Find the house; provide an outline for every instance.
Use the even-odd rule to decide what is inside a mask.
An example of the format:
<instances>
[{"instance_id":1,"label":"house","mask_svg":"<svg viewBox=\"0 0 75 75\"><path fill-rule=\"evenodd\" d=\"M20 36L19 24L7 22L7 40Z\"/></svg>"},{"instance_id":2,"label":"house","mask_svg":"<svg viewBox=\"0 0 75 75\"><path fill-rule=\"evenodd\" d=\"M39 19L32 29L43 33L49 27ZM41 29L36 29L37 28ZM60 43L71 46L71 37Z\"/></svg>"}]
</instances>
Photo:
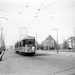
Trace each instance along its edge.
<instances>
[{"instance_id":1,"label":"house","mask_svg":"<svg viewBox=\"0 0 75 75\"><path fill-rule=\"evenodd\" d=\"M56 48L55 47L55 41L50 34L42 43L43 50L44 49L48 49L48 50Z\"/></svg>"},{"instance_id":2,"label":"house","mask_svg":"<svg viewBox=\"0 0 75 75\"><path fill-rule=\"evenodd\" d=\"M75 37L71 37L67 39L67 44L68 42L69 49L75 48Z\"/></svg>"}]
</instances>

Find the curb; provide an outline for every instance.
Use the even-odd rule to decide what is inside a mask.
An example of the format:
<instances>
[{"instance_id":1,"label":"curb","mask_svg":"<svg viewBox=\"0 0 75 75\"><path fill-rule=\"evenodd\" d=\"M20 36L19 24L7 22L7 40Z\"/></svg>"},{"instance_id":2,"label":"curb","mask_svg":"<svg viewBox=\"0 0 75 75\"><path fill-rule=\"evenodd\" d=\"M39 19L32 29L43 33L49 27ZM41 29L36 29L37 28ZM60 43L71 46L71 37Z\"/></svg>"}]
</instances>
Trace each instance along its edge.
<instances>
[{"instance_id":1,"label":"curb","mask_svg":"<svg viewBox=\"0 0 75 75\"><path fill-rule=\"evenodd\" d=\"M42 50L36 52L48 53L47 54L59 55L62 55L71 57L75 57L75 53L71 52L60 52L57 54L57 52L53 52L47 51L40 51Z\"/></svg>"}]
</instances>

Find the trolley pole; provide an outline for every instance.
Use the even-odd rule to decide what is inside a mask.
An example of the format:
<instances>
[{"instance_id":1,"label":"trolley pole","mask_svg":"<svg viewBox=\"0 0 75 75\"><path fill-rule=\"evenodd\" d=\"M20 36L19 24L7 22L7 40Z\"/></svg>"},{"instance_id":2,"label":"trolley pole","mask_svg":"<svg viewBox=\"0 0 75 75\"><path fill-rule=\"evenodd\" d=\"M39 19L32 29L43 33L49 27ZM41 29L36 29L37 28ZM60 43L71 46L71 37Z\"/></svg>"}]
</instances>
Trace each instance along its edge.
<instances>
[{"instance_id":1,"label":"trolley pole","mask_svg":"<svg viewBox=\"0 0 75 75\"><path fill-rule=\"evenodd\" d=\"M27 28L20 28L19 31L20 40L26 36L28 36L28 32ZM26 34L22 33L21 30L26 30ZM23 35L24 35L24 36L23 37Z\"/></svg>"}]
</instances>

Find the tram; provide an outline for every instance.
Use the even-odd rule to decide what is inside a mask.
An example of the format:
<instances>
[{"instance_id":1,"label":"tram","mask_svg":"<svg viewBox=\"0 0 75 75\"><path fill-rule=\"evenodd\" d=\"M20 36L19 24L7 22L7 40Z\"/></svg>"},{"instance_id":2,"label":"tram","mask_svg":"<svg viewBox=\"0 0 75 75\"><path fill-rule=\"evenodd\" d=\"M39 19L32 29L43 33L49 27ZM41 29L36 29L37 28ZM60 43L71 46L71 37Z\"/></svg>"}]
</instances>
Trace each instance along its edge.
<instances>
[{"instance_id":1,"label":"tram","mask_svg":"<svg viewBox=\"0 0 75 75\"><path fill-rule=\"evenodd\" d=\"M36 50L35 45L35 37L30 36L26 36L25 38L20 41L18 41L15 45L15 52L23 55L27 54L32 55L34 55Z\"/></svg>"}]
</instances>

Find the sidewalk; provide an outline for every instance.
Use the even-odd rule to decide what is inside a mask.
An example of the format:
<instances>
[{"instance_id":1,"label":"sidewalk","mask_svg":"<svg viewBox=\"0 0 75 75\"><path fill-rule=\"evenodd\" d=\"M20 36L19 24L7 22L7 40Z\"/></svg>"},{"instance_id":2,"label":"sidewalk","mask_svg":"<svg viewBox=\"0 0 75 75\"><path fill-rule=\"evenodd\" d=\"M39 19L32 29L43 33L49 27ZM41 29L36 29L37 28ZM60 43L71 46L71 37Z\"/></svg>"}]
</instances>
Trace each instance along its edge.
<instances>
[{"instance_id":1,"label":"sidewalk","mask_svg":"<svg viewBox=\"0 0 75 75\"><path fill-rule=\"evenodd\" d=\"M50 54L59 55L69 56L72 57L70 56L75 57L75 52L58 52L58 54L57 53L57 51L53 51L43 50L37 50L37 52L43 53Z\"/></svg>"}]
</instances>

